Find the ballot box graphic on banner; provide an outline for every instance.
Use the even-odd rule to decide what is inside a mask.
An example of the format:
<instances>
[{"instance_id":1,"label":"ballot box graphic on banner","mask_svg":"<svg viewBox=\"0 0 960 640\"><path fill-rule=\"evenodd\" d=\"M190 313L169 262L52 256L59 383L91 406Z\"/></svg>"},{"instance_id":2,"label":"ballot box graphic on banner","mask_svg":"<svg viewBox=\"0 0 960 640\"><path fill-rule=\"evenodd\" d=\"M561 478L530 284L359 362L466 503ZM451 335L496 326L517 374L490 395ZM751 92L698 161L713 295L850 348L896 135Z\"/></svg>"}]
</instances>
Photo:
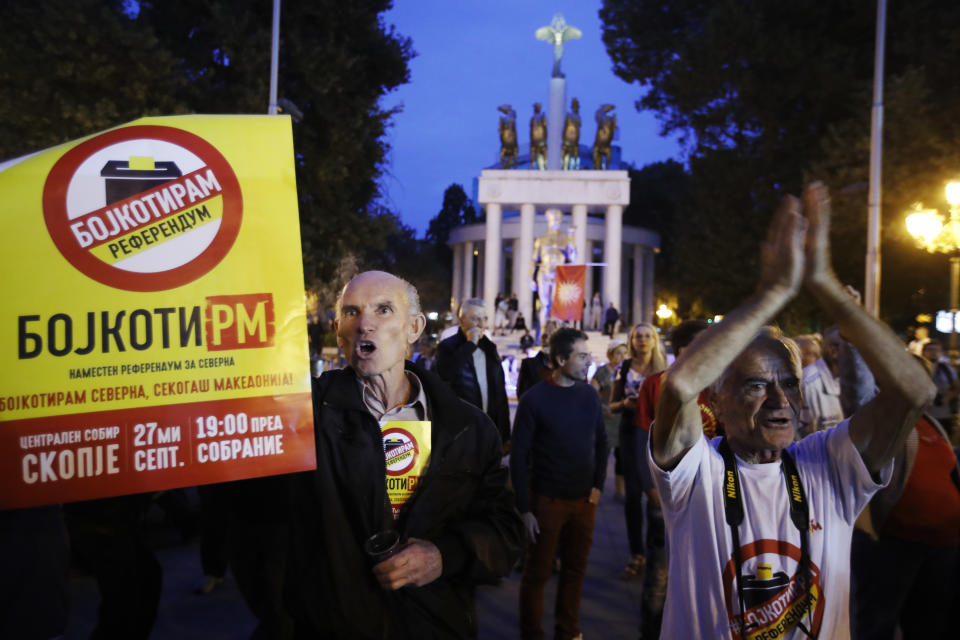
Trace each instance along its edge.
<instances>
[{"instance_id":1,"label":"ballot box graphic on banner","mask_svg":"<svg viewBox=\"0 0 960 640\"><path fill-rule=\"evenodd\" d=\"M33 506L305 470L315 467L311 393L298 217L290 120L282 116L180 116L145 119L0 165L2 254L9 276L1 285L4 301L0 317L0 493L0 508Z\"/></svg>"},{"instance_id":2,"label":"ballot box graphic on banner","mask_svg":"<svg viewBox=\"0 0 960 640\"><path fill-rule=\"evenodd\" d=\"M110 204L145 191L154 186L158 186L182 175L175 162L157 162L151 157L135 157L128 160L111 160L106 163L100 173L105 179L105 187L106 203Z\"/></svg>"}]
</instances>

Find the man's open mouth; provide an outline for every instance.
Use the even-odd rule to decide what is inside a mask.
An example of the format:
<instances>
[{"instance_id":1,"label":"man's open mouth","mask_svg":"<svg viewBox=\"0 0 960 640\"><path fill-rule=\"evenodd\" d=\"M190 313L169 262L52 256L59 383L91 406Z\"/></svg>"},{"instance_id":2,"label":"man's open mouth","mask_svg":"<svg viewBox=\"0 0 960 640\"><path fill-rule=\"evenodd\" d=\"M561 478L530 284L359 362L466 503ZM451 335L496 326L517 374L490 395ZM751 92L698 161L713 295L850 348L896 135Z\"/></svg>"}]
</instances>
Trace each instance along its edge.
<instances>
[{"instance_id":1,"label":"man's open mouth","mask_svg":"<svg viewBox=\"0 0 960 640\"><path fill-rule=\"evenodd\" d=\"M792 426L792 422L789 418L783 417L769 417L764 420L765 425L772 428L784 428Z\"/></svg>"},{"instance_id":2,"label":"man's open mouth","mask_svg":"<svg viewBox=\"0 0 960 640\"><path fill-rule=\"evenodd\" d=\"M371 341L366 340L362 340L358 342L357 350L362 354L367 355L372 354L377 348L375 344Z\"/></svg>"}]
</instances>

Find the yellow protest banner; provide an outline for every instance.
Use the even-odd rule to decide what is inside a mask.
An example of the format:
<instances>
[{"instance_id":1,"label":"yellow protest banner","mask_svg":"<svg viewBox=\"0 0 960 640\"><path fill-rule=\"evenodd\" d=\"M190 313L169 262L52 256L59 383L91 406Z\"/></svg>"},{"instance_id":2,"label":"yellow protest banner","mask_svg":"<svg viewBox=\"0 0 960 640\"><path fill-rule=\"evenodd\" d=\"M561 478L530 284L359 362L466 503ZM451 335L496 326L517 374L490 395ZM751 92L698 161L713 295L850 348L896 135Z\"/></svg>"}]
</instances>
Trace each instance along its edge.
<instances>
[{"instance_id":1,"label":"yellow protest banner","mask_svg":"<svg viewBox=\"0 0 960 640\"><path fill-rule=\"evenodd\" d=\"M315 467L303 283L291 126L286 116L175 116L144 119L0 165L0 255L5 262L0 333L0 509L124 494L310 469Z\"/></svg>"}]
</instances>

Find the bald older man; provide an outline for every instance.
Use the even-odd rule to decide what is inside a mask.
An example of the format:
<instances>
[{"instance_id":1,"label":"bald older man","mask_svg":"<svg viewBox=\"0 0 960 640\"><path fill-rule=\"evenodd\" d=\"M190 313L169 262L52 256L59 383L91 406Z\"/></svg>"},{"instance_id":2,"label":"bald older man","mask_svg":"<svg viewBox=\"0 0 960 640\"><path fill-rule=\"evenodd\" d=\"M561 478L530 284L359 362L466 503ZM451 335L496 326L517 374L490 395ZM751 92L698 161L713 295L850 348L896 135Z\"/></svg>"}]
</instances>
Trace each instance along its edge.
<instances>
[{"instance_id":1,"label":"bald older man","mask_svg":"<svg viewBox=\"0 0 960 640\"><path fill-rule=\"evenodd\" d=\"M500 441L495 426L479 409L461 401L434 375L405 360L425 325L415 287L391 274L373 271L358 275L345 286L336 307L336 334L350 366L342 370L325 372L313 387L317 469L295 478L293 497L293 541L288 598L299 638L471 638L478 634L474 590L477 583L492 582L509 571L519 554L523 530L501 461ZM400 541L389 558L374 557L364 544L375 534L393 531Z\"/></svg>"}]
</instances>

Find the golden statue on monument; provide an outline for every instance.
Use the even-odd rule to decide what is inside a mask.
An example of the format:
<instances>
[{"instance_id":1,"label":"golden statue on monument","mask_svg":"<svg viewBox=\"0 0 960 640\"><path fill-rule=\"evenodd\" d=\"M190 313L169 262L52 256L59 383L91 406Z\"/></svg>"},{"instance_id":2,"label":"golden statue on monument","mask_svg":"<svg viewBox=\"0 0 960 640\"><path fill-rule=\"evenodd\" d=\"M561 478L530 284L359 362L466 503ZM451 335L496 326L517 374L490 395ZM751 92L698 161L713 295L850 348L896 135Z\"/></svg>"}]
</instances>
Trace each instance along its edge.
<instances>
[{"instance_id":1,"label":"golden statue on monument","mask_svg":"<svg viewBox=\"0 0 960 640\"><path fill-rule=\"evenodd\" d=\"M610 112L615 109L615 105L609 104L604 104L599 107L595 113L595 117L597 124L597 129L593 151L593 170L609 169L611 157L611 145L617 126L616 114L610 115ZM601 161L605 159L605 166Z\"/></svg>"},{"instance_id":2,"label":"golden statue on monument","mask_svg":"<svg viewBox=\"0 0 960 640\"><path fill-rule=\"evenodd\" d=\"M542 170L546 169L547 157L547 121L545 115L541 111L542 105L538 102L533 105L534 113L530 121L530 154L531 168Z\"/></svg>"},{"instance_id":3,"label":"golden statue on monument","mask_svg":"<svg viewBox=\"0 0 960 640\"><path fill-rule=\"evenodd\" d=\"M510 104L505 104L498 107L498 110L503 114L499 118L498 130L501 143L500 163L502 169L516 168L518 163L518 147L516 127L516 113Z\"/></svg>"}]
</instances>

